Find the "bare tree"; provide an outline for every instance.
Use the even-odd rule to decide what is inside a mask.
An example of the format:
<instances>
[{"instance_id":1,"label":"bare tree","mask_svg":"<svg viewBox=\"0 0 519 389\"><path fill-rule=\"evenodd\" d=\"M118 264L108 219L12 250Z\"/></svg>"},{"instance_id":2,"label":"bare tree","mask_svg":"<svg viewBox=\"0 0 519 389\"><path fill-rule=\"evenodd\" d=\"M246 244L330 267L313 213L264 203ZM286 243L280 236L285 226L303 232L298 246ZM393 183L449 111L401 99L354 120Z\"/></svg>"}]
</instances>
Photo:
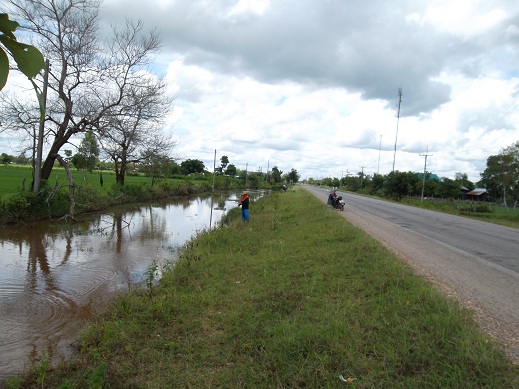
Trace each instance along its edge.
<instances>
[{"instance_id":1,"label":"bare tree","mask_svg":"<svg viewBox=\"0 0 519 389\"><path fill-rule=\"evenodd\" d=\"M12 14L28 22L22 28L32 32L35 43L50 62L46 124L46 142L48 146L48 152L41 170L41 180L48 180L60 149L76 135L90 130L106 134L106 116L112 116L117 111L117 107L127 99L127 94L134 94L134 85L140 85L144 71L151 60L151 55L159 51L160 39L155 31L144 33L142 23L128 20L123 28L112 27L113 35L109 42L105 44L101 39L98 18L100 0L8 0L14 10ZM5 116L12 120L5 124L10 127L34 107L17 105L13 99L5 99L3 110L12 113Z\"/></svg>"},{"instance_id":2,"label":"bare tree","mask_svg":"<svg viewBox=\"0 0 519 389\"><path fill-rule=\"evenodd\" d=\"M104 152L114 163L117 184L123 185L129 163L146 163L158 157L169 158L175 143L172 139L168 139L167 135L163 133L163 122L171 108L171 101L166 94L166 86L162 79L144 75L141 79L134 83L119 105L110 110L99 122L101 147Z\"/></svg>"}]
</instances>

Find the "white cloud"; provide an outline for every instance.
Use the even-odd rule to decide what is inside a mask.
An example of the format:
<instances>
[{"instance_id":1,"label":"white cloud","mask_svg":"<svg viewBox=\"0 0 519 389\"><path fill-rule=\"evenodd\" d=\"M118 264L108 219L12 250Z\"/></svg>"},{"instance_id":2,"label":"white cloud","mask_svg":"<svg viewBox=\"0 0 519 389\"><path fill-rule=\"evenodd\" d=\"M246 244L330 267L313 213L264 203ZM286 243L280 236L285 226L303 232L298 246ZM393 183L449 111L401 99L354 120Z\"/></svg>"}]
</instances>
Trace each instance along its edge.
<instances>
[{"instance_id":1,"label":"white cloud","mask_svg":"<svg viewBox=\"0 0 519 389\"><path fill-rule=\"evenodd\" d=\"M228 15L232 17L237 16L244 14L250 14L250 13L258 15L263 15L269 6L271 2L268 0L240 0L229 10Z\"/></svg>"},{"instance_id":2,"label":"white cloud","mask_svg":"<svg viewBox=\"0 0 519 389\"><path fill-rule=\"evenodd\" d=\"M498 25L508 17L508 12L500 6L492 2L477 0L458 0L454 1L444 0L435 2L425 9L424 15L421 19L421 23L430 23L437 29L465 37L474 36L481 34ZM505 2L504 5L508 4L510 2Z\"/></svg>"},{"instance_id":3,"label":"white cloud","mask_svg":"<svg viewBox=\"0 0 519 389\"><path fill-rule=\"evenodd\" d=\"M201 159L210 169L216 148L218 156L225 155L240 169L265 169L276 165L287 173L293 166L303 177L336 176L360 172L386 174L392 169L397 121L396 108L398 87L404 88L395 162L395 169L422 171L424 160L420 153L429 152L428 167L438 175L453 178L455 172L465 172L476 182L485 167L486 159L517 140L519 135L519 71L519 3L508 0L399 0L395 2L374 2L303 0L274 1L262 0L147 0L105 0L101 15L102 19L116 23L126 17L140 18L147 27L159 29L164 45L156 65L166 76L172 95L176 96L174 111L169 119L170 127L180 139L179 154L184 158ZM0 152L7 150L5 144L0 144Z\"/></svg>"}]
</instances>

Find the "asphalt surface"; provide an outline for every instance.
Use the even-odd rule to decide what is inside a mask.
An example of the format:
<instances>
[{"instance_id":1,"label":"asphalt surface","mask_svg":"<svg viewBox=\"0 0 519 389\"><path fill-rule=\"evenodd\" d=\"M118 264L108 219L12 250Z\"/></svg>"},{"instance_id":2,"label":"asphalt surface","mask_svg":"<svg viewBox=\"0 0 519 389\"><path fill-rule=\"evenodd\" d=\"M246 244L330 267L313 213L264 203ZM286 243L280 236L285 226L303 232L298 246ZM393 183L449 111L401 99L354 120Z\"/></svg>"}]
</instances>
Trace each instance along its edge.
<instances>
[{"instance_id":1,"label":"asphalt surface","mask_svg":"<svg viewBox=\"0 0 519 389\"><path fill-rule=\"evenodd\" d=\"M346 203L345 211L335 211L352 223L372 236L410 265L416 273L426 278L445 294L455 299L463 306L472 310L476 320L484 331L504 344L509 355L515 362L519 364L519 229L510 228L489 223L393 203L338 191ZM327 202L328 190L306 185L308 190L324 202Z\"/></svg>"}]
</instances>

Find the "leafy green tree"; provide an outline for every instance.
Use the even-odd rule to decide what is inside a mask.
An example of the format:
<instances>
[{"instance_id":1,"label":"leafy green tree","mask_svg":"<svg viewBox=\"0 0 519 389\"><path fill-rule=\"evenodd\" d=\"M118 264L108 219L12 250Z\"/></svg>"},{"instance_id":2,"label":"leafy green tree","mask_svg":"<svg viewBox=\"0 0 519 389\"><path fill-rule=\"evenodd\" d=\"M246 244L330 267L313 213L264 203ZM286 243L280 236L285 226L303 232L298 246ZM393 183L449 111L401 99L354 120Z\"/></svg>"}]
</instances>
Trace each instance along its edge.
<instances>
[{"instance_id":1,"label":"leafy green tree","mask_svg":"<svg viewBox=\"0 0 519 389\"><path fill-rule=\"evenodd\" d=\"M9 164L13 162L15 158L14 156L6 154L7 153L2 153L0 156L0 162L4 164Z\"/></svg>"},{"instance_id":2,"label":"leafy green tree","mask_svg":"<svg viewBox=\"0 0 519 389\"><path fill-rule=\"evenodd\" d=\"M74 166L77 170L86 170L87 165L85 156L79 153L75 153L77 154L74 154L70 160L70 161Z\"/></svg>"},{"instance_id":3,"label":"leafy green tree","mask_svg":"<svg viewBox=\"0 0 519 389\"><path fill-rule=\"evenodd\" d=\"M167 177L173 177L173 176L182 174L182 170L180 166L176 161L172 159L169 165L169 169L167 173Z\"/></svg>"},{"instance_id":4,"label":"leafy green tree","mask_svg":"<svg viewBox=\"0 0 519 389\"><path fill-rule=\"evenodd\" d=\"M260 188L264 181L262 176L259 174L255 172L248 172L247 175L247 188L251 188L256 189Z\"/></svg>"},{"instance_id":5,"label":"leafy green tree","mask_svg":"<svg viewBox=\"0 0 519 389\"><path fill-rule=\"evenodd\" d=\"M487 166L485 170L481 175L481 181L494 198L502 198L504 204L507 205L507 196L511 195L515 197L516 203L519 196L519 142L516 143L503 149L498 155L490 156L487 160Z\"/></svg>"},{"instance_id":6,"label":"leafy green tree","mask_svg":"<svg viewBox=\"0 0 519 389\"><path fill-rule=\"evenodd\" d=\"M290 172L288 173L287 177L289 182L296 183L299 181L300 177L296 169L292 168Z\"/></svg>"},{"instance_id":7,"label":"leafy green tree","mask_svg":"<svg viewBox=\"0 0 519 389\"><path fill-rule=\"evenodd\" d=\"M152 153L153 154L144 159L145 162L141 164L142 171L148 176L152 178L151 186L153 186L156 181L167 176L172 169L173 159L165 155L163 155Z\"/></svg>"},{"instance_id":8,"label":"leafy green tree","mask_svg":"<svg viewBox=\"0 0 519 389\"><path fill-rule=\"evenodd\" d=\"M384 188L385 194L389 197L400 199L406 196L416 195L422 192L417 190L417 186L420 181L418 175L413 172L409 172L391 171L387 176L387 178L384 184Z\"/></svg>"},{"instance_id":9,"label":"leafy green tree","mask_svg":"<svg viewBox=\"0 0 519 389\"><path fill-rule=\"evenodd\" d=\"M361 188L361 177L349 176L348 177L344 177L341 181L342 184L347 187L350 191L354 192L358 192Z\"/></svg>"},{"instance_id":10,"label":"leafy green tree","mask_svg":"<svg viewBox=\"0 0 519 389\"><path fill-rule=\"evenodd\" d=\"M187 159L180 163L180 165L182 170L184 174L201 173L203 173L205 169L204 163L201 161L197 159Z\"/></svg>"},{"instance_id":11,"label":"leafy green tree","mask_svg":"<svg viewBox=\"0 0 519 389\"><path fill-rule=\"evenodd\" d=\"M473 182L472 182L468 179L468 175L466 173L457 172L455 175L454 181L458 182L460 186L466 187L467 189L471 190L475 188L475 186Z\"/></svg>"},{"instance_id":12,"label":"leafy green tree","mask_svg":"<svg viewBox=\"0 0 519 389\"><path fill-rule=\"evenodd\" d=\"M375 194L383 189L384 180L384 176L380 174L374 174L372 179L371 194Z\"/></svg>"},{"instance_id":13,"label":"leafy green tree","mask_svg":"<svg viewBox=\"0 0 519 389\"><path fill-rule=\"evenodd\" d=\"M226 169L225 172L226 175L231 176L235 176L237 172L237 169L235 165L233 164L229 164Z\"/></svg>"},{"instance_id":14,"label":"leafy green tree","mask_svg":"<svg viewBox=\"0 0 519 389\"><path fill-rule=\"evenodd\" d=\"M84 169L90 172L96 167L100 152L100 150L95 136L93 132L90 130L85 133L85 134L81 143L78 149L79 154L83 156L85 163Z\"/></svg>"},{"instance_id":15,"label":"leafy green tree","mask_svg":"<svg viewBox=\"0 0 519 389\"><path fill-rule=\"evenodd\" d=\"M64 149L65 157L66 155L65 161L67 161L67 162L71 159L72 155L72 150L68 149L66 149L65 151Z\"/></svg>"},{"instance_id":16,"label":"leafy green tree","mask_svg":"<svg viewBox=\"0 0 519 389\"><path fill-rule=\"evenodd\" d=\"M283 172L279 170L277 166L274 166L272 169L272 179L275 183L279 183L282 182L282 174Z\"/></svg>"},{"instance_id":17,"label":"leafy green tree","mask_svg":"<svg viewBox=\"0 0 519 389\"><path fill-rule=\"evenodd\" d=\"M450 199L454 198L459 197L460 193L460 183L454 180L448 178L444 178L437 184L435 195L442 198L446 199ZM434 180L427 180L430 181L436 181Z\"/></svg>"},{"instance_id":18,"label":"leafy green tree","mask_svg":"<svg viewBox=\"0 0 519 389\"><path fill-rule=\"evenodd\" d=\"M227 156L222 156L220 160L221 164L219 168L216 169L221 173L223 173L228 165L229 164L229 160Z\"/></svg>"},{"instance_id":19,"label":"leafy green tree","mask_svg":"<svg viewBox=\"0 0 519 389\"><path fill-rule=\"evenodd\" d=\"M424 188L424 197L433 197L437 195L437 193L439 185L441 185L441 181L435 180L437 179L432 179L430 178L431 174L427 172L426 175L425 183ZM460 193L459 186L458 184L458 188L454 196L457 197Z\"/></svg>"},{"instance_id":20,"label":"leafy green tree","mask_svg":"<svg viewBox=\"0 0 519 389\"><path fill-rule=\"evenodd\" d=\"M332 178L326 177L320 180L321 185L324 186L332 186L333 182Z\"/></svg>"}]
</instances>

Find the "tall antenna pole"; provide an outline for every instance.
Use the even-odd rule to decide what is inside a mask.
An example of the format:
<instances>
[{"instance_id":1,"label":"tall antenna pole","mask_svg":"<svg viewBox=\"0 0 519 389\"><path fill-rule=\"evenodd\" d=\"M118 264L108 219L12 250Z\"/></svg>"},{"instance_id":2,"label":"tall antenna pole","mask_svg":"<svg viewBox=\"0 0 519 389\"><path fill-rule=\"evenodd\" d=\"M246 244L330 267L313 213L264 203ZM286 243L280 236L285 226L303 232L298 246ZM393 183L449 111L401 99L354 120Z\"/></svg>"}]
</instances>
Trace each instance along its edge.
<instances>
[{"instance_id":1,"label":"tall antenna pole","mask_svg":"<svg viewBox=\"0 0 519 389\"><path fill-rule=\"evenodd\" d=\"M379 173L380 159L381 149L382 135L380 135L379 152L378 160L377 171L377 176Z\"/></svg>"},{"instance_id":2,"label":"tall antenna pole","mask_svg":"<svg viewBox=\"0 0 519 389\"><path fill-rule=\"evenodd\" d=\"M427 154L428 150L428 146L427 148L427 152L424 154L420 154L420 156L424 156L425 157L424 170L422 186L421 199L422 202L424 199L424 190L426 175L427 157L430 156L432 156L432 154Z\"/></svg>"},{"instance_id":3,"label":"tall antenna pole","mask_svg":"<svg viewBox=\"0 0 519 389\"><path fill-rule=\"evenodd\" d=\"M395 169L396 151L397 147L398 129L399 123L400 111L402 99L402 88L399 88L398 91L399 100L398 103L397 108L398 106L397 117L397 124L395 140L394 151L394 155L393 166L392 171L396 170Z\"/></svg>"}]
</instances>

